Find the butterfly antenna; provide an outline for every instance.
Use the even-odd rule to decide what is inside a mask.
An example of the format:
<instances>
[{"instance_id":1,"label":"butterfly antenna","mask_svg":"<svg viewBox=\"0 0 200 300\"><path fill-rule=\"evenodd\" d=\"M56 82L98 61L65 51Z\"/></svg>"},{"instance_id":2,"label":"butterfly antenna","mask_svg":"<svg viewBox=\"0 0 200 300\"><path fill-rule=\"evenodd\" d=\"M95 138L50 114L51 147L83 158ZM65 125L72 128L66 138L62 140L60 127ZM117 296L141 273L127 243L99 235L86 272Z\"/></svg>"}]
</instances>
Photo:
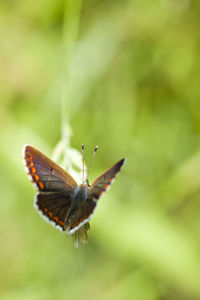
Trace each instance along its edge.
<instances>
[{"instance_id":1,"label":"butterfly antenna","mask_svg":"<svg viewBox=\"0 0 200 300\"><path fill-rule=\"evenodd\" d=\"M95 155L98 148L98 146L96 146L94 150L93 156L88 169L87 175L86 182L88 182L88 178L91 168L94 158Z\"/></svg>"},{"instance_id":2,"label":"butterfly antenna","mask_svg":"<svg viewBox=\"0 0 200 300\"><path fill-rule=\"evenodd\" d=\"M84 144L82 144L82 183L84 183Z\"/></svg>"}]
</instances>

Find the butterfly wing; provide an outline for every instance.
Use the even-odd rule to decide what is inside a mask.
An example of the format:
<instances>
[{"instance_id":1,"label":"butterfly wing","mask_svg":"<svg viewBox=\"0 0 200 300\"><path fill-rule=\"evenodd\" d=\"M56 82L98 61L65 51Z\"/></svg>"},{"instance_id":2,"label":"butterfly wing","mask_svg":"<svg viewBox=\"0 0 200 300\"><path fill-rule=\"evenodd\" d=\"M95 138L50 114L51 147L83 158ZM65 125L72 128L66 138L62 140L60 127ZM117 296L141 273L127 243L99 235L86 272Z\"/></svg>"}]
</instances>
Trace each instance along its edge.
<instances>
[{"instance_id":1,"label":"butterfly wing","mask_svg":"<svg viewBox=\"0 0 200 300\"><path fill-rule=\"evenodd\" d=\"M68 222L69 233L72 234L89 221L89 220L94 213L95 209L97 205L97 200L99 199L103 192L105 192L111 184L119 171L120 171L125 162L125 159L123 159L118 162L112 167L106 171L95 180L92 184L90 188L88 188L88 198L77 206L76 206L70 211L67 222Z\"/></svg>"},{"instance_id":2,"label":"butterfly wing","mask_svg":"<svg viewBox=\"0 0 200 300\"><path fill-rule=\"evenodd\" d=\"M34 206L45 219L50 223L60 229L64 231L66 229L65 222L66 217L70 209L71 205L71 197L68 195L60 193L38 193L35 198L35 202Z\"/></svg>"},{"instance_id":3,"label":"butterfly wing","mask_svg":"<svg viewBox=\"0 0 200 300\"><path fill-rule=\"evenodd\" d=\"M70 235L76 231L85 224L87 223L93 214L96 206L96 202L92 199L89 198L81 202L77 205L73 206L71 197L65 194L59 193L37 193L35 201L35 207L39 212L48 222L62 230L67 231Z\"/></svg>"},{"instance_id":4,"label":"butterfly wing","mask_svg":"<svg viewBox=\"0 0 200 300\"><path fill-rule=\"evenodd\" d=\"M94 181L89 189L89 195L90 197L98 200L102 195L108 188L111 184L122 167L125 163L126 159L122 159L110 168L107 170Z\"/></svg>"},{"instance_id":5,"label":"butterfly wing","mask_svg":"<svg viewBox=\"0 0 200 300\"><path fill-rule=\"evenodd\" d=\"M31 146L27 145L24 148L24 161L26 169L30 179L39 191L44 192L66 192L71 194L74 190L77 185L76 181L63 169L42 153Z\"/></svg>"},{"instance_id":6,"label":"butterfly wing","mask_svg":"<svg viewBox=\"0 0 200 300\"><path fill-rule=\"evenodd\" d=\"M95 210L97 204L95 200L91 198L87 198L86 200L78 203L78 205L73 207L70 211L66 221L66 226L68 230L69 234L72 234L80 228L89 221L93 214Z\"/></svg>"}]
</instances>

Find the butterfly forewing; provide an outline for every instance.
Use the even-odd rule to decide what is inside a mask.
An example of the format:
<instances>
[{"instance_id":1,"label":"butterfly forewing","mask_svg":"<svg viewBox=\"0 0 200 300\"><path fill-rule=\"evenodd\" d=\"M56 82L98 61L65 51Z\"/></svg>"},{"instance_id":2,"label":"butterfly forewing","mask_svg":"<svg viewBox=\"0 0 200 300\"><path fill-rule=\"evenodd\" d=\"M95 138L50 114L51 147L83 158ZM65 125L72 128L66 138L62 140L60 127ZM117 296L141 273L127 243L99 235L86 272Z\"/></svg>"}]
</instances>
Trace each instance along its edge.
<instances>
[{"instance_id":1,"label":"butterfly forewing","mask_svg":"<svg viewBox=\"0 0 200 300\"><path fill-rule=\"evenodd\" d=\"M122 159L113 166L106 171L97 178L92 184L89 190L89 196L96 199L99 199L102 194L106 191L111 184L118 173L121 169L125 162L125 159Z\"/></svg>"},{"instance_id":2,"label":"butterfly forewing","mask_svg":"<svg viewBox=\"0 0 200 300\"><path fill-rule=\"evenodd\" d=\"M31 146L27 145L24 149L24 159L27 172L31 181L36 185L37 189L43 192L57 192L64 191L72 194L74 189L77 185L76 181L63 169L42 153Z\"/></svg>"}]
</instances>

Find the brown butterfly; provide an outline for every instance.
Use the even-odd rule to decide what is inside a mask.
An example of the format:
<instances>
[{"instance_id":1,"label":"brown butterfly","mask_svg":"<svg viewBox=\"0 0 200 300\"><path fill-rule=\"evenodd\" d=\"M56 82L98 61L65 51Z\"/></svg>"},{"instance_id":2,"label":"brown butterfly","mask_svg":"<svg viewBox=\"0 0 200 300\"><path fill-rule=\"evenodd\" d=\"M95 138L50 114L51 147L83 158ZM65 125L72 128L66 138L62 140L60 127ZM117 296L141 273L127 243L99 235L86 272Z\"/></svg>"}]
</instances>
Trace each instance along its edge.
<instances>
[{"instance_id":1,"label":"brown butterfly","mask_svg":"<svg viewBox=\"0 0 200 300\"><path fill-rule=\"evenodd\" d=\"M35 207L47 221L63 231L65 231L69 234L73 234L89 221L97 205L98 200L111 184L125 162L125 159L122 159L101 175L93 182L91 186L89 184L88 179L84 180L82 184L78 185L71 175L58 165L42 153L29 145L25 145L23 155L25 166L30 179L38 191L35 200ZM89 171L96 151L98 147L96 147L93 156L88 172L87 177L88 178ZM84 159L84 147L82 144L82 155ZM83 171L83 176L84 178L84 169Z\"/></svg>"}]
</instances>

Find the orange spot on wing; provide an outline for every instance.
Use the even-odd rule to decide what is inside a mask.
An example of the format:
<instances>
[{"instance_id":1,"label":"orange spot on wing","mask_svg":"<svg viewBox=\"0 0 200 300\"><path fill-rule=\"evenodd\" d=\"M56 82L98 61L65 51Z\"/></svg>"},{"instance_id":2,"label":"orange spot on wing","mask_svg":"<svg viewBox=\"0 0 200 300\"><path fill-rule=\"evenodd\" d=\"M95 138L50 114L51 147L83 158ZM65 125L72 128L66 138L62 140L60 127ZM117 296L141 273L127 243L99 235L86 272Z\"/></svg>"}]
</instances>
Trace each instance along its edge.
<instances>
[{"instance_id":1,"label":"orange spot on wing","mask_svg":"<svg viewBox=\"0 0 200 300\"><path fill-rule=\"evenodd\" d=\"M108 184L105 184L104 187L105 191L108 187Z\"/></svg>"},{"instance_id":2,"label":"orange spot on wing","mask_svg":"<svg viewBox=\"0 0 200 300\"><path fill-rule=\"evenodd\" d=\"M34 165L35 164L31 161L27 160L26 163L27 166L29 167L33 167Z\"/></svg>"},{"instance_id":3,"label":"orange spot on wing","mask_svg":"<svg viewBox=\"0 0 200 300\"><path fill-rule=\"evenodd\" d=\"M60 221L58 223L62 226L64 227L64 222Z\"/></svg>"},{"instance_id":4,"label":"orange spot on wing","mask_svg":"<svg viewBox=\"0 0 200 300\"><path fill-rule=\"evenodd\" d=\"M36 173L36 168L33 167L31 171L32 174Z\"/></svg>"},{"instance_id":5,"label":"orange spot on wing","mask_svg":"<svg viewBox=\"0 0 200 300\"><path fill-rule=\"evenodd\" d=\"M34 175L35 181L38 181L39 180L39 176L36 174Z\"/></svg>"},{"instance_id":6,"label":"orange spot on wing","mask_svg":"<svg viewBox=\"0 0 200 300\"><path fill-rule=\"evenodd\" d=\"M47 212L49 210L46 208L44 208L44 211Z\"/></svg>"},{"instance_id":7,"label":"orange spot on wing","mask_svg":"<svg viewBox=\"0 0 200 300\"><path fill-rule=\"evenodd\" d=\"M32 161L33 158L31 154L27 153L25 155L25 159L31 161Z\"/></svg>"},{"instance_id":8,"label":"orange spot on wing","mask_svg":"<svg viewBox=\"0 0 200 300\"><path fill-rule=\"evenodd\" d=\"M78 220L76 223L72 225L72 228L76 227L79 223Z\"/></svg>"},{"instance_id":9,"label":"orange spot on wing","mask_svg":"<svg viewBox=\"0 0 200 300\"><path fill-rule=\"evenodd\" d=\"M99 193L99 197L102 195L103 191L101 190Z\"/></svg>"},{"instance_id":10,"label":"orange spot on wing","mask_svg":"<svg viewBox=\"0 0 200 300\"><path fill-rule=\"evenodd\" d=\"M75 228L77 226L89 216L85 216L83 217L78 220L77 220L75 224L73 224L71 228Z\"/></svg>"},{"instance_id":11,"label":"orange spot on wing","mask_svg":"<svg viewBox=\"0 0 200 300\"><path fill-rule=\"evenodd\" d=\"M56 216L55 215L53 219L57 222L58 222L58 217Z\"/></svg>"},{"instance_id":12,"label":"orange spot on wing","mask_svg":"<svg viewBox=\"0 0 200 300\"><path fill-rule=\"evenodd\" d=\"M38 184L41 190L42 189L43 191L44 187L44 184L42 182L38 182Z\"/></svg>"},{"instance_id":13,"label":"orange spot on wing","mask_svg":"<svg viewBox=\"0 0 200 300\"><path fill-rule=\"evenodd\" d=\"M53 215L52 212L49 211L48 214L50 217L51 219Z\"/></svg>"}]
</instances>

